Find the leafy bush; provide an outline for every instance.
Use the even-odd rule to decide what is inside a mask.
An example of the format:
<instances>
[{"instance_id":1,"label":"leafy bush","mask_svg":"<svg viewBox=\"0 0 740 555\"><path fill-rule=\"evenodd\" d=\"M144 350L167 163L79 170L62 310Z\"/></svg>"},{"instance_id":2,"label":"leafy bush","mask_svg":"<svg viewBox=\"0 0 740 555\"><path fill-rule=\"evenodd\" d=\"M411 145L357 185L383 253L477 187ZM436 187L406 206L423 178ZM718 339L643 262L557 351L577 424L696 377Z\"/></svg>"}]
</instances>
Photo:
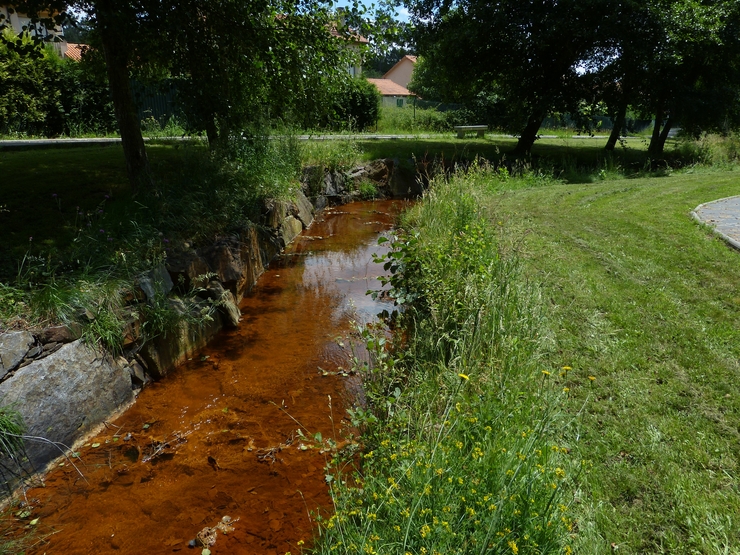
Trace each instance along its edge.
<instances>
[{"instance_id":1,"label":"leafy bush","mask_svg":"<svg viewBox=\"0 0 740 555\"><path fill-rule=\"evenodd\" d=\"M681 163L722 166L736 163L740 157L740 137L735 132L724 136L705 134L698 138L685 138L677 144L675 154Z\"/></svg>"},{"instance_id":2,"label":"leafy bush","mask_svg":"<svg viewBox=\"0 0 740 555\"><path fill-rule=\"evenodd\" d=\"M52 48L36 42L26 34L18 36L6 29L0 36L0 80L3 84L0 94L0 133L50 136L110 133L117 128L109 91L106 83L98 78L86 62L79 63L68 59L62 60Z\"/></svg>"},{"instance_id":3,"label":"leafy bush","mask_svg":"<svg viewBox=\"0 0 740 555\"><path fill-rule=\"evenodd\" d=\"M19 132L37 134L45 129L47 115L58 100L59 92L53 85L56 77L55 72L51 71L48 63L49 53L26 34L17 37L9 28L0 33L0 82L2 86L0 93L0 132L5 133Z\"/></svg>"},{"instance_id":4,"label":"leafy bush","mask_svg":"<svg viewBox=\"0 0 740 555\"><path fill-rule=\"evenodd\" d=\"M381 97L376 87L366 80L359 79L348 79L336 98L334 104L334 116L333 127L362 131L368 127L376 124L379 114Z\"/></svg>"},{"instance_id":5,"label":"leafy bush","mask_svg":"<svg viewBox=\"0 0 740 555\"><path fill-rule=\"evenodd\" d=\"M442 132L451 130L451 126L448 121L448 114L432 108L423 108L405 107L401 108L383 106L380 112L380 119L378 123L378 131L384 133L403 132L407 133L422 132Z\"/></svg>"}]
</instances>

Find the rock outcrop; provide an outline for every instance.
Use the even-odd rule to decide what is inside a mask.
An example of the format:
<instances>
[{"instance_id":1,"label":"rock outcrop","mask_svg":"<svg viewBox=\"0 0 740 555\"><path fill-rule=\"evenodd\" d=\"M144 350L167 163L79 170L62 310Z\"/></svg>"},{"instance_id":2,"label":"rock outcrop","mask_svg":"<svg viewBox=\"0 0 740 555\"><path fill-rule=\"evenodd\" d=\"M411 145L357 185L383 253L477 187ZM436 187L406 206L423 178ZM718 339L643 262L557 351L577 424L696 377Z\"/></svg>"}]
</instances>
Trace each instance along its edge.
<instances>
[{"instance_id":1,"label":"rock outcrop","mask_svg":"<svg viewBox=\"0 0 740 555\"><path fill-rule=\"evenodd\" d=\"M130 374L123 359L116 359L102 352L93 350L78 340L61 346L58 350L43 359L34 361L15 372L12 379L0 383L0 397L4 405L10 405L21 413L27 426L27 436L35 438L26 441L26 453L33 468L42 469L47 462L57 457L76 441L133 400Z\"/></svg>"}]
</instances>

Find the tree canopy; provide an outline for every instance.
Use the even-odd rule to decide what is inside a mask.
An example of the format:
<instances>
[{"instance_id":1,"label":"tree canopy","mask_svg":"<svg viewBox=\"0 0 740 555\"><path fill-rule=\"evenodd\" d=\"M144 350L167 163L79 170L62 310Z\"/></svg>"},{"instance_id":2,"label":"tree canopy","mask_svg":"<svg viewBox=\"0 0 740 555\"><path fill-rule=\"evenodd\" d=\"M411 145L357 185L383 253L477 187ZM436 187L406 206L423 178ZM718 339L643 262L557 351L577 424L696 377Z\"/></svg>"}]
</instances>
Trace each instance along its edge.
<instances>
[{"instance_id":1,"label":"tree canopy","mask_svg":"<svg viewBox=\"0 0 740 555\"><path fill-rule=\"evenodd\" d=\"M103 53L125 154L129 178L134 189L151 186L147 157L130 84L132 75L167 75L177 80L180 100L192 131L205 131L212 149L225 145L230 136L266 120L279 119L303 124L331 107L330 96L348 78L346 59L354 54L347 45L352 33L338 22L328 3L312 0L139 0L122 2L110 0L29 0L16 6L45 25L61 24L71 10L85 12L90 29L90 39ZM54 14L54 21L49 20L48 14Z\"/></svg>"},{"instance_id":2,"label":"tree canopy","mask_svg":"<svg viewBox=\"0 0 740 555\"><path fill-rule=\"evenodd\" d=\"M693 133L724 128L737 124L739 80L738 3L731 0L513 0L406 0L416 27L417 52L425 59L413 86L418 90L441 91L447 101L468 101L485 94L503 106L503 127L519 135L518 151L530 150L543 119L549 114L565 111L576 114L582 106L604 102L620 130L628 105L646 115L655 117L656 124L650 152L660 154L669 129L677 125ZM613 135L609 142L612 148L616 139Z\"/></svg>"}]
</instances>

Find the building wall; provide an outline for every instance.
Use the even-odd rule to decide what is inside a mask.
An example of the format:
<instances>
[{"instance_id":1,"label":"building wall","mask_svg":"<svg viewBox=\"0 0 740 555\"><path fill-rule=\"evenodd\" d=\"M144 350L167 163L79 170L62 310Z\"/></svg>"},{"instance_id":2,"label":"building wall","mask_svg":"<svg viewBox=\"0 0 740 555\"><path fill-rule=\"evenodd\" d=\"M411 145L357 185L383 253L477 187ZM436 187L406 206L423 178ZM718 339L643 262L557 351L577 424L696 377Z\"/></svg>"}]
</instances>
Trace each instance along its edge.
<instances>
[{"instance_id":1,"label":"building wall","mask_svg":"<svg viewBox=\"0 0 740 555\"><path fill-rule=\"evenodd\" d=\"M408 58L404 58L399 64L387 72L384 76L384 78L388 79L406 88L407 88L412 76L414 65Z\"/></svg>"},{"instance_id":2,"label":"building wall","mask_svg":"<svg viewBox=\"0 0 740 555\"><path fill-rule=\"evenodd\" d=\"M413 105L413 97L383 95L381 105L384 107L404 107Z\"/></svg>"},{"instance_id":3,"label":"building wall","mask_svg":"<svg viewBox=\"0 0 740 555\"><path fill-rule=\"evenodd\" d=\"M22 33L24 27L30 26L31 22L31 18L22 13L15 11L13 13L9 13L8 9L8 5L0 5L0 14L5 16L3 23L10 26L17 34ZM40 25L42 35L44 36L53 35L51 36L57 35L62 36L62 32L61 28L54 30L47 30Z\"/></svg>"}]
</instances>

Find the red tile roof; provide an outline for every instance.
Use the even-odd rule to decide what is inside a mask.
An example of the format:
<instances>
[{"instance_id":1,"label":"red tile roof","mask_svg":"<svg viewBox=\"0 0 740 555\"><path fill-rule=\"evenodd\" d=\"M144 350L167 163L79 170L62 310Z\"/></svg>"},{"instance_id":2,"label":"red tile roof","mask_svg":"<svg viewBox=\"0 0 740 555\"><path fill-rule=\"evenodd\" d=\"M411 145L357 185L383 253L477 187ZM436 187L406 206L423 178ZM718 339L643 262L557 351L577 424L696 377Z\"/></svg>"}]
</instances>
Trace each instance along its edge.
<instances>
[{"instance_id":1,"label":"red tile roof","mask_svg":"<svg viewBox=\"0 0 740 555\"><path fill-rule=\"evenodd\" d=\"M336 37L345 38L351 42L365 44L369 44L370 41L366 38L359 34L354 32L350 32L349 35L341 33L335 28L337 27L333 27L329 30L331 34Z\"/></svg>"},{"instance_id":2,"label":"red tile roof","mask_svg":"<svg viewBox=\"0 0 740 555\"><path fill-rule=\"evenodd\" d=\"M413 94L406 88L388 79L367 78L367 80L375 86L383 96L413 96Z\"/></svg>"},{"instance_id":3,"label":"red tile roof","mask_svg":"<svg viewBox=\"0 0 740 555\"><path fill-rule=\"evenodd\" d=\"M67 47L64 53L64 57L69 58L80 63L81 59L83 50L87 45L72 43L67 43Z\"/></svg>"}]
</instances>

